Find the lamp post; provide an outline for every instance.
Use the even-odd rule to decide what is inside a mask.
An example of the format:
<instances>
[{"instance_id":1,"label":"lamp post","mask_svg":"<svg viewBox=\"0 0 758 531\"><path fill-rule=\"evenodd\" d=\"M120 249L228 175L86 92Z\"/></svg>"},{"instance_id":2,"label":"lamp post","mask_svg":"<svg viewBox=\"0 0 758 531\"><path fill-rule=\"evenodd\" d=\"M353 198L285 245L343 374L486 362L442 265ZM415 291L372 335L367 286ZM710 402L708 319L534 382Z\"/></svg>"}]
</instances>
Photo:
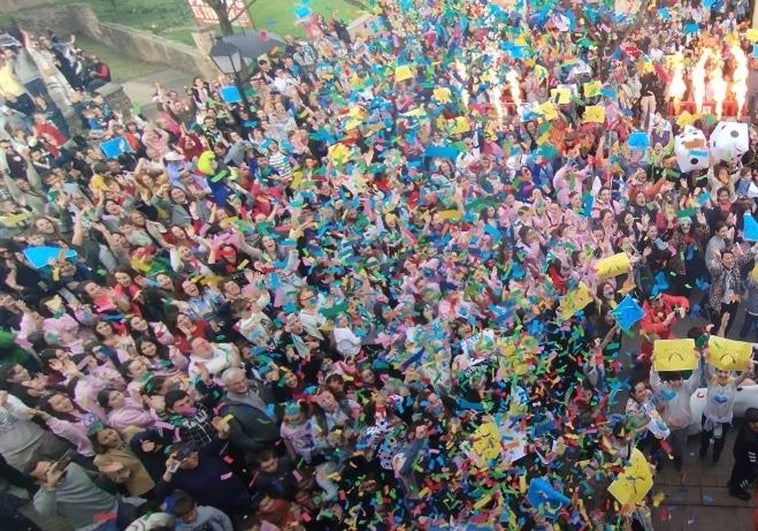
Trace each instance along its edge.
<instances>
[{"instance_id":1,"label":"lamp post","mask_svg":"<svg viewBox=\"0 0 758 531\"><path fill-rule=\"evenodd\" d=\"M243 69L243 64L240 50L234 45L218 39L213 45L209 53L210 58L221 72L228 75L233 75L235 81L235 85L239 92L246 111L249 111L249 103L240 76Z\"/></svg>"}]
</instances>

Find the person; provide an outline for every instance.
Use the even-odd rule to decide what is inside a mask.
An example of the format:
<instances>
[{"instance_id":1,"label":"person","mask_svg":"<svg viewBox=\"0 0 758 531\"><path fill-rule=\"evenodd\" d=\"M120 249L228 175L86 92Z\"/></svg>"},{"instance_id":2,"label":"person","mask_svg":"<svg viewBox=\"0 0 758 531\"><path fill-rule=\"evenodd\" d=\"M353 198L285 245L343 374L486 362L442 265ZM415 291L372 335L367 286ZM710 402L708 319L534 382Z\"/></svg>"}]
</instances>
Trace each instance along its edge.
<instances>
[{"instance_id":1,"label":"person","mask_svg":"<svg viewBox=\"0 0 758 531\"><path fill-rule=\"evenodd\" d=\"M230 518L223 512L213 507L205 505L199 505L190 495L183 491L179 490L175 490L171 495L166 505L176 517L173 529L176 531L232 531L233 527Z\"/></svg>"},{"instance_id":2,"label":"person","mask_svg":"<svg viewBox=\"0 0 758 531\"><path fill-rule=\"evenodd\" d=\"M734 378L729 370L719 369L706 362L706 369L708 380L705 408L702 417L702 431L700 435L700 446L699 455L701 459L705 458L712 439L713 441L713 450L712 459L714 464L718 462L732 423L734 404L737 388L747 378L752 375L752 366L750 371L745 370L738 376Z\"/></svg>"},{"instance_id":3,"label":"person","mask_svg":"<svg viewBox=\"0 0 758 531\"><path fill-rule=\"evenodd\" d=\"M758 409L750 407L745 411L745 423L739 431L733 447L734 462L728 485L730 495L745 501L751 500L752 496L748 490L751 484L758 476Z\"/></svg>"},{"instance_id":4,"label":"person","mask_svg":"<svg viewBox=\"0 0 758 531\"><path fill-rule=\"evenodd\" d=\"M103 425L96 425L90 431L90 440L95 453L94 463L98 470L116 484L124 486L130 496L146 498L150 498L155 484L150 475L138 457L132 451L116 430Z\"/></svg>"},{"instance_id":5,"label":"person","mask_svg":"<svg viewBox=\"0 0 758 531\"><path fill-rule=\"evenodd\" d=\"M5 55L0 58L0 96L4 99L7 106L29 117L33 114L35 106L32 98L18 79L13 69L13 61L8 59Z\"/></svg>"},{"instance_id":6,"label":"person","mask_svg":"<svg viewBox=\"0 0 758 531\"><path fill-rule=\"evenodd\" d=\"M677 471L682 469L688 430L689 426L694 422L690 401L692 395L697 389L701 375L701 369L699 365L685 381L682 371L674 371L665 373L664 380L653 367L650 372L650 383L653 391L664 398L662 417L671 432L670 438L673 455L674 464ZM655 354L652 361L655 362Z\"/></svg>"},{"instance_id":7,"label":"person","mask_svg":"<svg viewBox=\"0 0 758 531\"><path fill-rule=\"evenodd\" d=\"M118 527L116 521L118 506L116 498L94 484L85 470L75 463L68 463L64 468L59 462L40 459L35 459L29 462L26 471L41 487L33 497L33 504L36 511L43 516L58 516L64 519L77 531L116 531Z\"/></svg>"},{"instance_id":8,"label":"person","mask_svg":"<svg viewBox=\"0 0 758 531\"><path fill-rule=\"evenodd\" d=\"M225 389L223 414L232 416L229 422L230 440L235 447L244 452L246 462L250 464L254 462L258 453L277 445L280 441L276 412L272 403L271 393L267 386L248 379L243 371L238 368L230 368L223 373L222 379Z\"/></svg>"},{"instance_id":9,"label":"person","mask_svg":"<svg viewBox=\"0 0 758 531\"><path fill-rule=\"evenodd\" d=\"M712 281L709 292L709 301L712 312L712 322L716 328L719 336L727 336L736 318L740 299L744 290L744 281L739 270L755 257L758 247L754 246L747 252L743 252L739 246L724 248L719 258L714 258L712 262L707 264L712 277Z\"/></svg>"},{"instance_id":10,"label":"person","mask_svg":"<svg viewBox=\"0 0 758 531\"><path fill-rule=\"evenodd\" d=\"M0 453L8 464L20 471L24 471L37 454L55 459L63 455L70 447L67 443L52 433L43 429L33 421L35 411L24 404L16 397L0 390Z\"/></svg>"},{"instance_id":11,"label":"person","mask_svg":"<svg viewBox=\"0 0 758 531\"><path fill-rule=\"evenodd\" d=\"M683 318L690 308L689 300L685 297L671 295L664 293L659 293L651 296L643 303L642 308L644 315L640 324L640 332L643 337L640 349L640 360L644 365L648 365L652 354L654 341L658 339L670 339L678 318Z\"/></svg>"},{"instance_id":12,"label":"person","mask_svg":"<svg viewBox=\"0 0 758 531\"><path fill-rule=\"evenodd\" d=\"M156 497L163 499L174 490L178 488L186 492L203 505L208 505L232 515L243 515L249 513L252 507L251 497L245 484L218 455L220 444L218 442L200 449L195 448L192 444L183 444L175 445L166 462L166 470L156 486Z\"/></svg>"}]
</instances>

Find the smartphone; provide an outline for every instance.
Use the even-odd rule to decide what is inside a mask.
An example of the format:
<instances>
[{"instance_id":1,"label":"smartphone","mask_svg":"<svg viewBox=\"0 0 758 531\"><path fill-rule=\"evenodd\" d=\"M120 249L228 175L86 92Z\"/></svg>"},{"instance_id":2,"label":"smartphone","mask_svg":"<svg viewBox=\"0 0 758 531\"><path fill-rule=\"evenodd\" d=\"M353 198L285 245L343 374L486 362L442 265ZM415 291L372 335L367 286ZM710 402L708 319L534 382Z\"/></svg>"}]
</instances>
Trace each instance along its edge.
<instances>
[{"instance_id":1,"label":"smartphone","mask_svg":"<svg viewBox=\"0 0 758 531\"><path fill-rule=\"evenodd\" d=\"M72 461L75 454L74 450L67 450L60 459L53 464L53 468L58 471L64 471Z\"/></svg>"}]
</instances>

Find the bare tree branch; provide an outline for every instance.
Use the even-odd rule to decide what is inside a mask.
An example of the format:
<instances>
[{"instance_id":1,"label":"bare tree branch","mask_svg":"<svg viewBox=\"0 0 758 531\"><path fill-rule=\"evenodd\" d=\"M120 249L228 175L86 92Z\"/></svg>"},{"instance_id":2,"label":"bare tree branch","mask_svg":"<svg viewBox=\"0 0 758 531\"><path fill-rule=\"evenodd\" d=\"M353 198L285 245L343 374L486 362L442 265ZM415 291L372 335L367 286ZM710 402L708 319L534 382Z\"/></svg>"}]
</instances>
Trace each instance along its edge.
<instances>
[{"instance_id":1,"label":"bare tree branch","mask_svg":"<svg viewBox=\"0 0 758 531\"><path fill-rule=\"evenodd\" d=\"M244 7L244 9L239 11L234 17L230 18L230 23L233 23L246 13L248 13L249 8L255 3L258 1L256 0L249 0ZM251 19L252 21L252 17L251 15Z\"/></svg>"}]
</instances>

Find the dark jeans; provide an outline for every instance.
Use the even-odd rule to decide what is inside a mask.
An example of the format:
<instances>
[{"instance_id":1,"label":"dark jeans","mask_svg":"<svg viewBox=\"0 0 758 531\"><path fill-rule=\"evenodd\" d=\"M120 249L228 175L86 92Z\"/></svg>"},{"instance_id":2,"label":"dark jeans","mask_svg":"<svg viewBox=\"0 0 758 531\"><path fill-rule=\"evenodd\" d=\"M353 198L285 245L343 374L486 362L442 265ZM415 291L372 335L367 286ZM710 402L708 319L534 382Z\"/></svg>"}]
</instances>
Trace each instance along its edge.
<instances>
[{"instance_id":1,"label":"dark jeans","mask_svg":"<svg viewBox=\"0 0 758 531\"><path fill-rule=\"evenodd\" d=\"M35 111L35 105L32 99L28 94L25 93L17 97L14 101L8 100L6 102L7 106L31 118Z\"/></svg>"},{"instance_id":2,"label":"dark jeans","mask_svg":"<svg viewBox=\"0 0 758 531\"><path fill-rule=\"evenodd\" d=\"M37 490L37 486L32 478L26 475L9 465L3 456L0 454L0 476L14 486L24 489L31 495Z\"/></svg>"},{"instance_id":3,"label":"dark jeans","mask_svg":"<svg viewBox=\"0 0 758 531\"><path fill-rule=\"evenodd\" d=\"M748 490L751 484L756 478L756 472L753 466L746 460L735 460L728 485L731 490L738 490L736 489Z\"/></svg>"},{"instance_id":4,"label":"dark jeans","mask_svg":"<svg viewBox=\"0 0 758 531\"><path fill-rule=\"evenodd\" d=\"M713 448L713 456L714 460L717 460L723 450L726 440L727 435L731 428L731 423L721 423L721 430L722 432L719 438L714 437L714 430L707 431L705 428L706 417L704 415L701 420L701 424L703 427L700 437L700 452L703 456L707 451L710 444L710 440L713 436L714 441Z\"/></svg>"},{"instance_id":5,"label":"dark jeans","mask_svg":"<svg viewBox=\"0 0 758 531\"><path fill-rule=\"evenodd\" d=\"M749 313L745 312L744 317L744 321L742 326L739 332L739 338L744 339L748 338L748 334L750 334L749 338L752 342L756 340L756 325L758 325L758 315L753 315Z\"/></svg>"}]
</instances>

